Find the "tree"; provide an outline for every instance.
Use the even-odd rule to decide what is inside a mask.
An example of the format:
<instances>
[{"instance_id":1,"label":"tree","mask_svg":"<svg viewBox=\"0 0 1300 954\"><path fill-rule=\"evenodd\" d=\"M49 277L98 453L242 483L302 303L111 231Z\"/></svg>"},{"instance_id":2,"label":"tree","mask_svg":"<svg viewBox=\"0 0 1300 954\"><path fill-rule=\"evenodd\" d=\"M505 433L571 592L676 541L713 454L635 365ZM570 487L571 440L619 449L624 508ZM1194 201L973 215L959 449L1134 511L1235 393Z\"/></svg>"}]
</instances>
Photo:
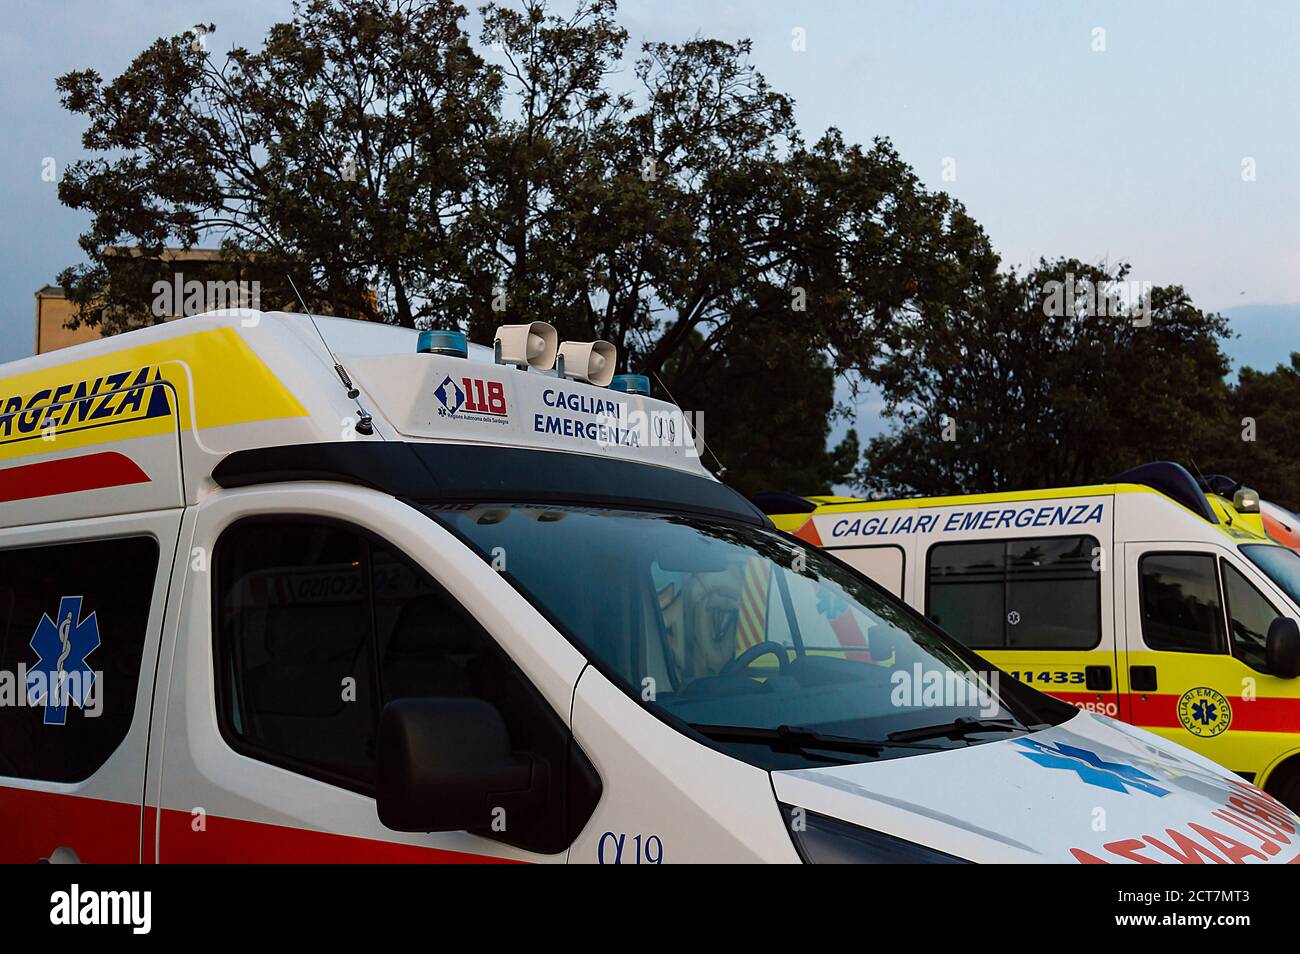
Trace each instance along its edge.
<instances>
[{"instance_id":1,"label":"tree","mask_svg":"<svg viewBox=\"0 0 1300 954\"><path fill-rule=\"evenodd\" d=\"M730 423L728 408L762 407L765 394L781 391L782 406L738 431L710 430L754 481L766 460L771 483L818 491L845 468L823 445L834 375L867 368L899 318L940 314L997 261L980 229L950 197L927 192L887 140L851 146L833 129L809 146L797 134L792 100L771 88L749 61L750 44L705 38L644 45L633 65L630 91L620 71L628 36L616 23L614 0L582 0L569 16L554 16L540 0L484 7L479 51L461 27L465 9L447 0L303 0L258 50L235 49L223 60L207 52L198 30L156 42L110 83L89 70L59 78L64 107L88 119L84 142L93 156L70 167L59 193L65 204L92 212L92 225L80 242L90 261L59 276L86 321L121 330L169 268L163 249L219 239L231 262L257 264L261 275L291 274L312 308L404 324L463 327L482 339L499 323L547 319L569 339L601 337L618 344L628 369L646 373ZM775 356L787 378L770 383L752 372ZM275 305L293 302L288 289L274 280L262 296Z\"/></svg>"},{"instance_id":2,"label":"tree","mask_svg":"<svg viewBox=\"0 0 1300 954\"><path fill-rule=\"evenodd\" d=\"M1243 368L1232 391L1223 421L1213 435L1214 440L1199 463L1208 472L1222 472L1233 476L1257 490L1264 499L1273 501L1293 511L1300 511L1300 425L1294 411L1300 404L1300 353L1291 353L1288 364L1278 364L1272 372Z\"/></svg>"},{"instance_id":3,"label":"tree","mask_svg":"<svg viewBox=\"0 0 1300 954\"><path fill-rule=\"evenodd\" d=\"M918 318L902 323L867 375L883 389L889 413L901 423L892 433L870 440L856 480L872 492L939 494L1074 485L1104 480L1125 468L1154 459L1197 460L1219 435L1229 392L1224 378L1229 366L1218 342L1229 334L1224 318L1196 309L1180 287L1156 287L1128 305L1107 295L1128 279L1128 267L1105 268L1066 259L1043 262L1026 275L997 271L939 322Z\"/></svg>"},{"instance_id":4,"label":"tree","mask_svg":"<svg viewBox=\"0 0 1300 954\"><path fill-rule=\"evenodd\" d=\"M446 0L310 0L296 5L293 21L272 26L262 50L233 49L223 61L209 55L198 31L156 41L108 85L92 70L70 72L57 80L64 107L89 118L82 144L101 155L71 164L59 188L61 202L93 213L92 227L79 241L91 263L63 271L59 279L80 307L80 320L119 330L128 318L139 315L152 283L167 274L166 246L189 248L216 235L232 260L257 260L275 301L294 301L278 274L293 272L314 307L414 325L439 284L465 268L457 229L468 213L466 190L484 163L476 142L496 118L500 80L471 48L459 25L465 10ZM120 245L139 250L135 256L114 255Z\"/></svg>"},{"instance_id":5,"label":"tree","mask_svg":"<svg viewBox=\"0 0 1300 954\"><path fill-rule=\"evenodd\" d=\"M682 374L671 362L663 376L672 383L672 397L688 408L705 408L699 431L706 445L702 457L711 466L715 460L725 467L724 480L743 493L784 489L799 493L820 493L849 479L861 453L857 435L853 429L828 453L826 440L838 412L834 405L834 373L824 353L779 322L770 327L761 320L743 323L749 334L739 335L722 348L710 351L707 368L695 374ZM674 360L684 360L689 349L681 349Z\"/></svg>"}]
</instances>

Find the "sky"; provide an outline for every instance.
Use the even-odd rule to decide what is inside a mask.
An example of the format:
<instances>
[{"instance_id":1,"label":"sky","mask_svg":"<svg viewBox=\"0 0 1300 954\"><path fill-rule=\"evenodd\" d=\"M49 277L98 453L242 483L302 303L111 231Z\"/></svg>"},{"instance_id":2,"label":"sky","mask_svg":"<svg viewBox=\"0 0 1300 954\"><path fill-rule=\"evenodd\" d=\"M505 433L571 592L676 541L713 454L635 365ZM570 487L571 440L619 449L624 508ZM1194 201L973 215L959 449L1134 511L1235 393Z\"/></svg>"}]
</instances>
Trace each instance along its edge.
<instances>
[{"instance_id":1,"label":"sky","mask_svg":"<svg viewBox=\"0 0 1300 954\"><path fill-rule=\"evenodd\" d=\"M826 0L727 2L712 0L623 0L618 16L634 43L702 36L754 40L753 61L776 89L792 94L806 139L836 125L853 142L888 136L926 184L959 198L986 230L1006 264L1028 268L1040 257L1068 255L1091 261L1128 261L1135 281L1184 285L1198 306L1227 313L1239 335L1226 349L1237 362L1271 367L1300 341L1300 1L1265 3L942 0ZM81 257L76 241L88 219L59 205L54 184L41 178L48 158L59 172L80 154L81 120L60 109L53 79L68 70L91 67L111 79L154 39L211 21L218 27L208 46L216 54L235 44L257 46L270 23L289 18L289 0L60 0L56 4L0 0L0 310L0 362L32 353L35 291ZM868 394L857 407L860 430L879 431L878 405Z\"/></svg>"}]
</instances>

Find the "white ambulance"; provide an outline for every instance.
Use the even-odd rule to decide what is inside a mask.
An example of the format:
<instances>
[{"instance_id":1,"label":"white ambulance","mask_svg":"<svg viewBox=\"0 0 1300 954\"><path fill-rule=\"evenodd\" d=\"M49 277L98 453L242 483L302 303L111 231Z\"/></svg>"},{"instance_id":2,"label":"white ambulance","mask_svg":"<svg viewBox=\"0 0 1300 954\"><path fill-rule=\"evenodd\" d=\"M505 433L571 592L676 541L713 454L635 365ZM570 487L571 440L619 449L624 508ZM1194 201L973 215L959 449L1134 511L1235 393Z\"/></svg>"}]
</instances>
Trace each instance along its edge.
<instances>
[{"instance_id":1,"label":"white ambulance","mask_svg":"<svg viewBox=\"0 0 1300 954\"><path fill-rule=\"evenodd\" d=\"M602 344L558 344L549 325L502 327L492 350L467 347L459 336L298 315L231 312L182 320L0 367L0 861L823 862L1293 862L1300 854L1300 818L1206 759L1152 735L1068 705L998 674L884 590L814 548L780 535L758 509L709 476L680 432L680 414L631 377L610 383L615 354Z\"/></svg>"}]
</instances>

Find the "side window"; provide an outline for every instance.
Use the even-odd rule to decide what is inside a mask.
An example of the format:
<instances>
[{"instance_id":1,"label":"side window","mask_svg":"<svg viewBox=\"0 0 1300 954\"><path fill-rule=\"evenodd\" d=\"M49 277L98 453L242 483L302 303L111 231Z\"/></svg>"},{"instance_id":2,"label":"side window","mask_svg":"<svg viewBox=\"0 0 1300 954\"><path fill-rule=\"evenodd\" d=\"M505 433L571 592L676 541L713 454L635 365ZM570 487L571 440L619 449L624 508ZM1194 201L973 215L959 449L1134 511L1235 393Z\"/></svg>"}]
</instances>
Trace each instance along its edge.
<instances>
[{"instance_id":1,"label":"side window","mask_svg":"<svg viewBox=\"0 0 1300 954\"><path fill-rule=\"evenodd\" d=\"M217 547L217 595L218 659L225 696L222 706L229 730L249 752L269 755L291 767L316 770L326 780L367 784L373 776L374 734L378 709L375 664L372 647L366 542L356 533L330 524L250 522L238 525L223 536Z\"/></svg>"},{"instance_id":2,"label":"side window","mask_svg":"<svg viewBox=\"0 0 1300 954\"><path fill-rule=\"evenodd\" d=\"M930 548L926 603L927 616L967 646L973 648L1001 648L1005 646L1005 543L943 543Z\"/></svg>"},{"instance_id":3,"label":"side window","mask_svg":"<svg viewBox=\"0 0 1300 954\"><path fill-rule=\"evenodd\" d=\"M884 545L880 546L835 548L829 550L833 555L869 577L897 597L902 598L904 582L904 570L905 556L902 547L895 545Z\"/></svg>"},{"instance_id":4,"label":"side window","mask_svg":"<svg viewBox=\"0 0 1300 954\"><path fill-rule=\"evenodd\" d=\"M130 537L0 551L0 775L58 782L82 781L102 766L125 738L134 717L139 676L159 558L159 547L152 537Z\"/></svg>"},{"instance_id":5,"label":"side window","mask_svg":"<svg viewBox=\"0 0 1300 954\"><path fill-rule=\"evenodd\" d=\"M1098 547L1097 539L1088 536L1011 541L1007 545L1007 644L1009 648L1089 650L1100 643L1100 573L1093 569L1094 552Z\"/></svg>"},{"instance_id":6,"label":"side window","mask_svg":"<svg viewBox=\"0 0 1300 954\"><path fill-rule=\"evenodd\" d=\"M1141 610L1144 642L1150 649L1188 652L1211 653L1223 652L1223 615L1219 592L1214 556L1206 554L1168 553L1148 553L1139 562Z\"/></svg>"},{"instance_id":7,"label":"side window","mask_svg":"<svg viewBox=\"0 0 1300 954\"><path fill-rule=\"evenodd\" d=\"M1092 567L1097 540L1089 535L935 545L930 552L927 582L927 613L934 620L970 648L1055 649L1090 649L1100 642L1100 575Z\"/></svg>"},{"instance_id":8,"label":"side window","mask_svg":"<svg viewBox=\"0 0 1300 954\"><path fill-rule=\"evenodd\" d=\"M1228 561L1220 559L1231 628L1232 653L1253 668L1262 672L1267 671L1265 647L1269 625L1281 614L1255 586Z\"/></svg>"},{"instance_id":9,"label":"side window","mask_svg":"<svg viewBox=\"0 0 1300 954\"><path fill-rule=\"evenodd\" d=\"M420 569L403 556L359 530L333 522L251 520L228 528L217 545L215 586L219 712L224 735L239 752L366 794L373 789L378 718L384 704L402 697L473 696L496 705L521 748L529 747L529 736L542 732L535 702L519 684L527 682L476 623Z\"/></svg>"}]
</instances>

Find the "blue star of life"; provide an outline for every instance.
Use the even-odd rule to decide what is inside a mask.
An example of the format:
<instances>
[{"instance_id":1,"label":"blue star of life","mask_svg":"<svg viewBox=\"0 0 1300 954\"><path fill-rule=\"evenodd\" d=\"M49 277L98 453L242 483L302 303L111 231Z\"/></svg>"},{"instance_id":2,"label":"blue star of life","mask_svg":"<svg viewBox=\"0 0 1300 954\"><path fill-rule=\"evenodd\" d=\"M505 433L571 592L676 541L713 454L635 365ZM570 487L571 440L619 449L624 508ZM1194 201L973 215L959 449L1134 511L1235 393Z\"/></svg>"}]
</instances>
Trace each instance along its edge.
<instances>
[{"instance_id":1,"label":"blue star of life","mask_svg":"<svg viewBox=\"0 0 1300 954\"><path fill-rule=\"evenodd\" d=\"M1103 788L1123 794L1129 794L1129 788L1146 792L1157 797L1163 797L1170 791L1154 783L1156 778L1131 765L1108 761L1093 752L1061 742L1055 742L1050 746L1035 740L1017 739L1018 744L1030 750L1021 754L1045 767L1073 771L1087 784Z\"/></svg>"},{"instance_id":2,"label":"blue star of life","mask_svg":"<svg viewBox=\"0 0 1300 954\"><path fill-rule=\"evenodd\" d=\"M101 642L96 614L81 620L82 596L66 596L61 597L56 621L44 613L29 644L40 658L27 672L28 702L32 705L44 705L44 725L66 725L69 702L85 708L96 675L85 659Z\"/></svg>"}]
</instances>

